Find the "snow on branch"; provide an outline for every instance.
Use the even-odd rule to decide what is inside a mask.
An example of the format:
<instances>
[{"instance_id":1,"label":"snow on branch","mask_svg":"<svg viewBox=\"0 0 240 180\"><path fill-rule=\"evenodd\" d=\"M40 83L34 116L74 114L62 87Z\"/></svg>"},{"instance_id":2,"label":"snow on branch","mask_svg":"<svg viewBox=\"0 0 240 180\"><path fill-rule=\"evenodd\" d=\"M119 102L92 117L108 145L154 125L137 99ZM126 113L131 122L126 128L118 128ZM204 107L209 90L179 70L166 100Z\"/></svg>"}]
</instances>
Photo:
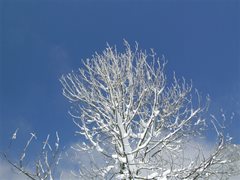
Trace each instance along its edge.
<instances>
[{"instance_id":1,"label":"snow on branch","mask_svg":"<svg viewBox=\"0 0 240 180\"><path fill-rule=\"evenodd\" d=\"M30 179L35 180L44 180L46 179L51 180L55 179L55 169L58 165L61 156L60 152L59 145L60 140L57 131L56 134L55 148L52 148L49 143L50 135L49 136L48 134L46 139L43 143L40 154L36 157L34 159L35 162L27 162L30 160L25 160L26 156L30 156L31 154L32 153L26 151L30 151L30 144L31 146L33 140L37 140L36 134L34 133L30 133L30 137L27 141L19 158L18 162L17 162L11 158L11 154L10 151L13 145L12 141L10 142L11 146L9 146L7 151L3 153L3 156L8 163L14 167L14 169L21 173ZM15 140L16 138L17 133L19 129L17 129L13 134L11 140Z\"/></svg>"}]
</instances>

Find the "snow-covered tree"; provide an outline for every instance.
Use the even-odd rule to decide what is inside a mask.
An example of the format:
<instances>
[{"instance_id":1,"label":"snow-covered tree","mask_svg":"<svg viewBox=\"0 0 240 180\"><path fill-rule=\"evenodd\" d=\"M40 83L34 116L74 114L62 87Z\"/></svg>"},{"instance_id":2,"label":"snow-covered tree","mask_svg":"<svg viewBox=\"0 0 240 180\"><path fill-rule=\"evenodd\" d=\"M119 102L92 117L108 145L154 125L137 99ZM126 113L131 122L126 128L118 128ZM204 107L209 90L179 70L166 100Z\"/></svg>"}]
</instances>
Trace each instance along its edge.
<instances>
[{"instance_id":1,"label":"snow-covered tree","mask_svg":"<svg viewBox=\"0 0 240 180\"><path fill-rule=\"evenodd\" d=\"M229 158L226 148L229 147L230 138L225 138L223 134L219 129L220 125L214 116L208 117L206 113L208 107L200 97L197 91L192 91L192 86L187 83L184 79L179 80L173 75L173 81L168 81L164 72L166 61L164 58L159 59L153 51L148 53L139 49L137 44L133 50L126 41L125 44L125 51L121 53L115 48L109 46L100 54L96 53L93 57L84 61L84 66L77 72L73 72L62 76L60 80L63 86L63 94L72 104L71 109L69 112L78 128L77 134L81 135L81 142L72 147L76 152L86 152L91 158L91 163L81 165L78 173L73 173L82 179L196 179L215 179L228 178L236 172L233 167L233 162L239 155ZM205 130L210 128L211 125L217 136L216 146L206 154L198 142L199 138L204 136ZM95 156L101 157L101 160L96 160Z\"/></svg>"},{"instance_id":2,"label":"snow-covered tree","mask_svg":"<svg viewBox=\"0 0 240 180\"><path fill-rule=\"evenodd\" d=\"M78 128L76 132L81 136L80 143L74 144L70 150L60 150L59 145L60 139L57 132L55 144L50 146L49 136L43 141L39 155L34 159L32 167L26 166L26 158L29 147L36 136L33 132L16 161L11 158L9 151L17 136L18 128L13 134L7 152L1 153L6 161L24 176L34 180L74 179L157 179L161 180L172 179L228 179L239 174L240 170L240 147L231 143L231 138L223 136L223 126L214 115L208 115L208 98L202 100L197 91L192 91L192 85L187 83L184 79L178 80L173 74L173 80L167 80L164 70L166 63L165 57L158 58L153 50L149 53L139 50L137 44L133 50L125 40L125 51L121 53L109 46L100 54L96 53L92 58L84 61L84 66L77 72L73 72L62 76L60 80L63 86L63 95L69 100L72 105L69 112ZM216 134L215 147L210 147L200 139L208 133ZM59 167L60 158L64 165ZM71 158L73 158L73 164L69 164ZM65 172L69 170L71 176ZM227 118L222 114L223 120Z\"/></svg>"}]
</instances>

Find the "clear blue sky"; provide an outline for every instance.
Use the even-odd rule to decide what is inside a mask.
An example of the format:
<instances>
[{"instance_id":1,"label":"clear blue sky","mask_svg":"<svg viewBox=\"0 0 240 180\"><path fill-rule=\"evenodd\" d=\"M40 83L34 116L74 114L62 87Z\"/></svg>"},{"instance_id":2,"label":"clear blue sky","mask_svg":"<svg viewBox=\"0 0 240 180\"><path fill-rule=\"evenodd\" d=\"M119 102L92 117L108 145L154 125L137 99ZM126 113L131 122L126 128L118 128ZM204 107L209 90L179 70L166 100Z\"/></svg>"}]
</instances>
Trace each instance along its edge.
<instances>
[{"instance_id":1,"label":"clear blue sky","mask_svg":"<svg viewBox=\"0 0 240 180\"><path fill-rule=\"evenodd\" d=\"M123 39L127 40L133 45L136 40L143 49L154 48L159 55L164 54L168 61L167 72L170 76L174 70L178 77L184 76L188 80L192 80L194 86L200 91L203 96L209 94L212 100L211 107L213 112L218 113L222 107L228 115L235 111L235 119L227 122L230 134L234 137L234 142L240 143L240 8L240 1L235 0L217 1L210 0L200 1L195 0L183 1L162 0L138 1L103 1L75 0L57 1L51 0L42 2L26 0L19 1L7 0L0 0L0 104L1 108L0 115L0 145L6 143L11 133L20 126L20 135L24 136L34 130L42 139L48 133L53 133L57 130L65 144L76 140L73 133L76 129L67 112L70 105L61 94L61 86L58 80L60 76L78 68L81 64L81 60L91 56L96 51L101 52L106 46L106 42L112 45L116 45L122 50Z\"/></svg>"}]
</instances>

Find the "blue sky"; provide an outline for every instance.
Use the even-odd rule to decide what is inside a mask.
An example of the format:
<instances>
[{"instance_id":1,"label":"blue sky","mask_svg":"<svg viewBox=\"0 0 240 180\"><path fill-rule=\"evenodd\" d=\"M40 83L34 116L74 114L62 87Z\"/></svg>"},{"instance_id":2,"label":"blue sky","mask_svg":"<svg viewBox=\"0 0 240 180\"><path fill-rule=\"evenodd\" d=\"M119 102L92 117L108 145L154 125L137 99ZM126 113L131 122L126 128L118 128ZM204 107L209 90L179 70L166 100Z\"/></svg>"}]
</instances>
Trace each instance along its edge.
<instances>
[{"instance_id":1,"label":"blue sky","mask_svg":"<svg viewBox=\"0 0 240 180\"><path fill-rule=\"evenodd\" d=\"M192 80L194 86L204 96L209 94L212 100L211 111L217 114L222 107L229 117L233 111L236 118L227 121L228 131L234 138L234 142L240 143L240 9L240 2L236 0L216 1L211 0L199 1L162 1L107 1L87 1L77 0L55 1L51 0L39 2L35 1L0 1L0 71L0 145L6 145L12 132L18 127L20 128L20 136L24 137L30 132L35 131L39 137L43 138L49 133L58 131L64 145L78 140L74 135L75 127L67 113L70 105L61 93L60 76L73 70L77 70L81 65L81 60L91 56L96 51L101 52L106 46L106 42L122 49L123 39L127 40L133 45L136 40L142 49L154 48L160 57L163 53L168 60L166 73L171 76L174 70L179 78L183 76L188 80Z\"/></svg>"}]
</instances>

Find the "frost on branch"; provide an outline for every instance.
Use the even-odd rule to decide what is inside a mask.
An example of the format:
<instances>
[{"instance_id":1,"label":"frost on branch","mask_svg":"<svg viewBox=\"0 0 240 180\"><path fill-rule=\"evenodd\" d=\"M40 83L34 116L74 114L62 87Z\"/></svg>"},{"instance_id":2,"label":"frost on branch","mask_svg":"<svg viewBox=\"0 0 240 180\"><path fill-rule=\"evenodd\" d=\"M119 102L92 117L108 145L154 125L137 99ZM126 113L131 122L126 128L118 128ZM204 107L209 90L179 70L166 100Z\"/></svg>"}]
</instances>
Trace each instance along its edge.
<instances>
[{"instance_id":1,"label":"frost on branch","mask_svg":"<svg viewBox=\"0 0 240 180\"><path fill-rule=\"evenodd\" d=\"M133 51L126 41L124 53L117 52L117 49L109 46L100 54L96 53L92 58L84 61L84 67L75 72L62 76L60 80L63 87L63 95L72 103L72 107L69 113L74 118L74 122L78 128L77 133L81 135L84 139L81 143L73 147L76 151L96 152L104 158L106 163L99 164L92 159L91 167L85 168L81 165L78 176L82 178L119 179L190 179L231 176L227 170L228 165L232 163L232 159L223 159L228 140L216 129L218 137L215 149L206 158L199 147L196 155L190 159L185 156L183 152L191 139L202 136L204 130L208 128L209 120L205 120L207 108L202 102L197 92L192 93L192 86L187 84L184 79L180 81L174 76L172 83L168 82L164 72L166 62L163 56L160 60L152 50L149 54L144 51L139 50L137 45ZM219 171L214 171L217 166ZM216 127L214 121L212 126Z\"/></svg>"}]
</instances>

